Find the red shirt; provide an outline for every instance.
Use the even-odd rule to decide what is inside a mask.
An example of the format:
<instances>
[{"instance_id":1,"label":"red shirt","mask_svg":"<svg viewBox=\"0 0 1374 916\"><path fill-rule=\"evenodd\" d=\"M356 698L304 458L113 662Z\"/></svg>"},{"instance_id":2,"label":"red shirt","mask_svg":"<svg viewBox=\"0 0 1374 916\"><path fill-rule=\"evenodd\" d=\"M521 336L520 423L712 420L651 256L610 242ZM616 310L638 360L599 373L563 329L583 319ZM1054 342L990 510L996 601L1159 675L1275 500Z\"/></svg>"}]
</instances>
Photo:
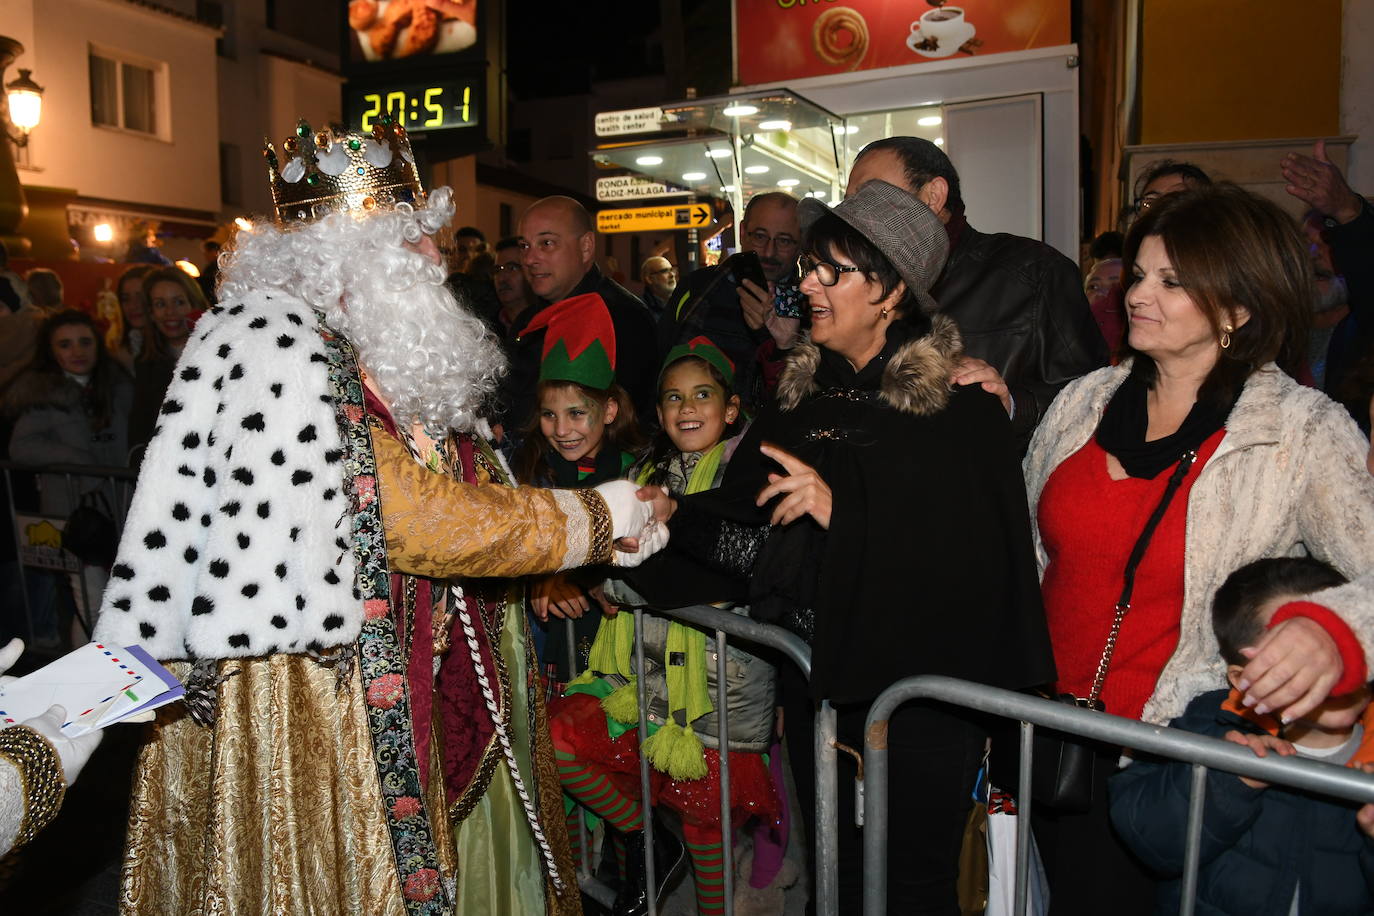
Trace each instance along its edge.
<instances>
[{"instance_id":1,"label":"red shirt","mask_svg":"<svg viewBox=\"0 0 1374 916\"><path fill-rule=\"evenodd\" d=\"M1048 478L1038 506L1038 525L1049 560L1042 582L1043 598L1059 677L1058 690L1088 697L1109 634L1128 556L1163 494L1172 468L1149 480L1130 478L1112 480L1107 471L1107 454L1094 439L1060 465ZM1154 533L1136 573L1131 606L1124 619L1101 696L1108 712L1138 719L1164 667L1177 646L1183 602L1187 499L1193 484L1225 434L1220 429L1205 441Z\"/></svg>"}]
</instances>

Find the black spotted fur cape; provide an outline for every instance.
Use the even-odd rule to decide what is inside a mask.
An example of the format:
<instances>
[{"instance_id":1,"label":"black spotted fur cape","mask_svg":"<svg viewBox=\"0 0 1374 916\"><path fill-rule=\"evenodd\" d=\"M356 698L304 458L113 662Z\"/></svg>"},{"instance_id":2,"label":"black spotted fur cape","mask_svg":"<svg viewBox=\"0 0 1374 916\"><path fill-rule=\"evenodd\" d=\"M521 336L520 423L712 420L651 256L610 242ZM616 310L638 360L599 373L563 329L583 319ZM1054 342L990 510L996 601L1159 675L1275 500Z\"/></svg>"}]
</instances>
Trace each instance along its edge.
<instances>
[{"instance_id":1,"label":"black spotted fur cape","mask_svg":"<svg viewBox=\"0 0 1374 916\"><path fill-rule=\"evenodd\" d=\"M142 467L94 637L115 647L139 643L158 659L219 659L328 648L357 640L364 612L356 588L342 442L321 321L306 303L276 291L256 293L212 310L201 318L178 363Z\"/></svg>"}]
</instances>

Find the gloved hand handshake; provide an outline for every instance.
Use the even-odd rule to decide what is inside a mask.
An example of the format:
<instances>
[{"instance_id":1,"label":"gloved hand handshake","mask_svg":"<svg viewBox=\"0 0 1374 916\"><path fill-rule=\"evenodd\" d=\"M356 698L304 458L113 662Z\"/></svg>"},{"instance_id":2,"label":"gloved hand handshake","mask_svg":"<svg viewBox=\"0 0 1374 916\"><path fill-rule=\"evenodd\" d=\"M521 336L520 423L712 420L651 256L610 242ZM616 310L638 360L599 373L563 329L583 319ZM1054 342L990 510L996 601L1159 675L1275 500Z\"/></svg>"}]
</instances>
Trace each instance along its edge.
<instances>
[{"instance_id":1,"label":"gloved hand handshake","mask_svg":"<svg viewBox=\"0 0 1374 916\"><path fill-rule=\"evenodd\" d=\"M613 559L615 565L625 567L637 566L650 556L662 549L668 543L669 535L666 525L655 519L655 502L640 500L636 485L626 480L617 480L598 485L595 489L604 499L611 513L615 549Z\"/></svg>"}]
</instances>

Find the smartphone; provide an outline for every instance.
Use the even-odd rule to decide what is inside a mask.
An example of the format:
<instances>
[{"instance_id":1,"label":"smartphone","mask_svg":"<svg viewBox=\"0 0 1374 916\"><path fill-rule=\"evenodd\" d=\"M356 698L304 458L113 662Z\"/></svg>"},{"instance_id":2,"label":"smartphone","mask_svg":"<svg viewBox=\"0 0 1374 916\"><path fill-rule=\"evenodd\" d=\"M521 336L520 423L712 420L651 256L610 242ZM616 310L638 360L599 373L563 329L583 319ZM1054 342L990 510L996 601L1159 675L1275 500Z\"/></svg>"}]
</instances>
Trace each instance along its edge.
<instances>
[{"instance_id":1,"label":"smartphone","mask_svg":"<svg viewBox=\"0 0 1374 916\"><path fill-rule=\"evenodd\" d=\"M760 259L756 252L750 251L737 253L730 258L730 267L732 278L737 286L741 285L744 280L750 280L764 290L768 290L767 281Z\"/></svg>"}]
</instances>

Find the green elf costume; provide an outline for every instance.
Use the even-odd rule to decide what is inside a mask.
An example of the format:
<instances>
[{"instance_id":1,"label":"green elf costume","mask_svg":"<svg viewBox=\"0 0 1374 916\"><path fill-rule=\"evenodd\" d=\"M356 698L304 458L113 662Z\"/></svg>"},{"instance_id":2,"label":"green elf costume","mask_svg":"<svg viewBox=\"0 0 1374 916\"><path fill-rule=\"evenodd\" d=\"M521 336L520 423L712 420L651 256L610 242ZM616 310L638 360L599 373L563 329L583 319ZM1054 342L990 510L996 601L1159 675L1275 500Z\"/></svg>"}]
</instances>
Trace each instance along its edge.
<instances>
[{"instance_id":1,"label":"green elf costume","mask_svg":"<svg viewBox=\"0 0 1374 916\"><path fill-rule=\"evenodd\" d=\"M652 768L652 804L668 806L679 814L695 877L698 913L724 913L723 869L728 863L720 822L718 728L712 700L716 689L716 657L702 630L645 613L644 617L646 717L650 734L641 748ZM586 810L609 825L625 882L613 914L636 913L634 897L643 898L641 882L643 810L639 789L638 673L632 664L636 622L629 611L602 618L586 668L550 707L551 729L563 791L578 807L569 806L571 828ZM774 670L770 665L736 648L727 649L732 824L737 828L753 817L775 822L781 807L763 756L773 742ZM631 475L642 484L659 475L676 496L714 488L723 474L732 442L723 441L700 453L673 453L635 468ZM708 338L698 337L669 351L659 377L682 358L699 358L717 369L729 385L733 383L734 365ZM625 605L642 603L627 585L611 579L605 586L607 598ZM672 861L665 863L660 851L655 875L661 884L672 878Z\"/></svg>"},{"instance_id":2,"label":"green elf costume","mask_svg":"<svg viewBox=\"0 0 1374 916\"><path fill-rule=\"evenodd\" d=\"M616 338L610 312L600 294L590 293L559 301L538 313L520 334L521 338L543 329L544 336L539 379L541 390L545 383L573 383L581 387L590 399L602 400L615 383ZM527 483L565 488L585 487L621 477L634 462L634 455L611 439L609 429L595 455L572 461L566 460L536 433L530 436L524 447L539 450L540 461L532 465L531 479ZM626 410L627 403L619 403L619 409Z\"/></svg>"},{"instance_id":3,"label":"green elf costume","mask_svg":"<svg viewBox=\"0 0 1374 916\"><path fill-rule=\"evenodd\" d=\"M541 389L548 383L574 383L589 400L602 401L615 383L616 337L609 311L600 294L583 294L553 304L537 314L520 333L521 337L544 331L539 382ZM588 488L624 476L635 457L613 440L609 427L595 455L568 461L536 429L528 436L515 463L520 482L536 486L576 489ZM597 617L590 614L569 622L560 619L538 620L531 611L529 616L544 690L549 698L560 695L575 675L586 665L597 630ZM585 591L602 582L607 570L598 566L566 574L567 578Z\"/></svg>"}]
</instances>

